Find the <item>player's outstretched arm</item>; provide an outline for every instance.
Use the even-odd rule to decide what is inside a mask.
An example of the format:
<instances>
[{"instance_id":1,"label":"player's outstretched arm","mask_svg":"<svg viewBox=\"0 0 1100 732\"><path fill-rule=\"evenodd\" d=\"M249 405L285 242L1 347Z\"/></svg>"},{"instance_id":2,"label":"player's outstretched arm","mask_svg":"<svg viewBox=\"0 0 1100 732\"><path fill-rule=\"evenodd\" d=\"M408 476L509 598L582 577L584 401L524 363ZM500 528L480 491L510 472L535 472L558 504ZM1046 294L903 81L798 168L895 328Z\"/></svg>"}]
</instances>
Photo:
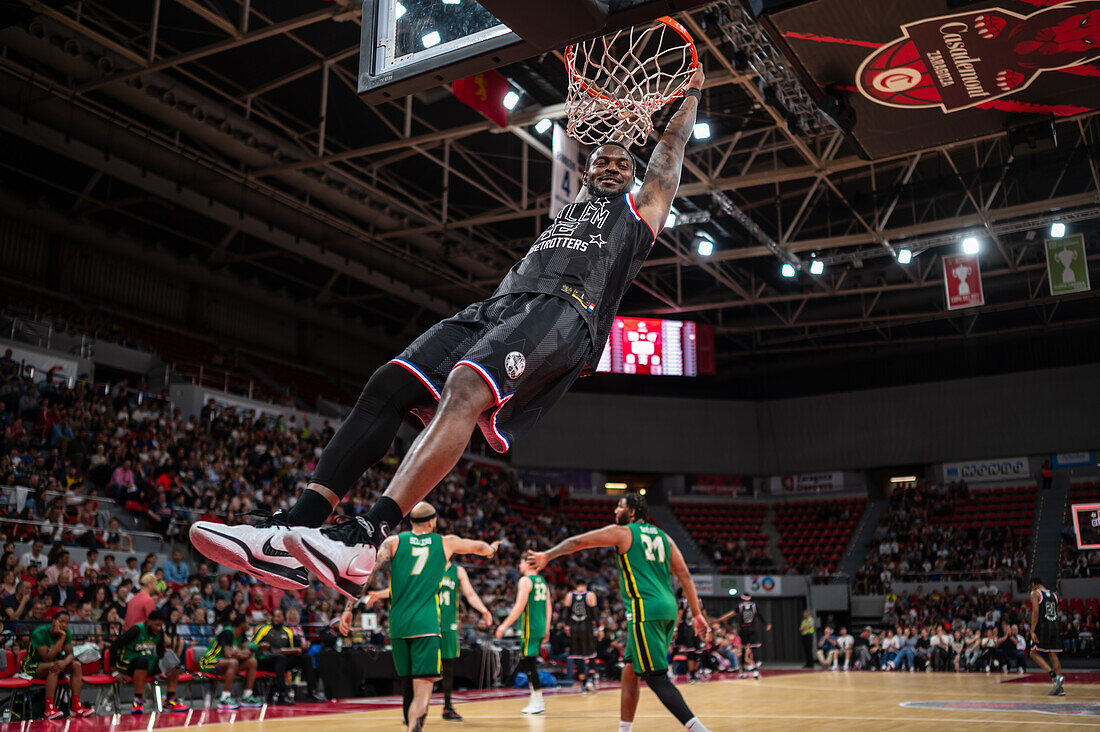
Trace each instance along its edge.
<instances>
[{"instance_id":1,"label":"player's outstretched arm","mask_svg":"<svg viewBox=\"0 0 1100 732\"><path fill-rule=\"evenodd\" d=\"M451 534L443 536L443 544L447 559L456 554L472 554L490 558L494 556L501 542L497 541L491 544L480 540L467 539Z\"/></svg>"},{"instance_id":2,"label":"player's outstretched arm","mask_svg":"<svg viewBox=\"0 0 1100 732\"><path fill-rule=\"evenodd\" d=\"M680 550L671 537L667 537L670 550L670 570L676 576L682 587L692 613L692 624L697 635L709 640L711 631L698 597L697 591L692 577Z\"/></svg>"},{"instance_id":3,"label":"player's outstretched arm","mask_svg":"<svg viewBox=\"0 0 1100 732\"><path fill-rule=\"evenodd\" d=\"M467 601L474 609L481 613L490 629L492 625L492 615L470 582L468 575L464 567L459 566L457 570L460 590Z\"/></svg>"},{"instance_id":4,"label":"player's outstretched arm","mask_svg":"<svg viewBox=\"0 0 1100 732\"><path fill-rule=\"evenodd\" d=\"M526 606L528 597L533 586L533 584L529 577L524 576L519 579L517 586L517 595L515 603L509 614L498 627L494 635L498 639L502 638L507 629L519 618Z\"/></svg>"},{"instance_id":5,"label":"player's outstretched arm","mask_svg":"<svg viewBox=\"0 0 1100 732\"><path fill-rule=\"evenodd\" d=\"M649 161L643 183L636 200L638 212L656 236L662 231L678 189L681 175L686 144L693 131L699 105L698 94L690 94L691 90L701 90L705 77L700 65L689 81L685 90L685 96L677 113L669 121Z\"/></svg>"},{"instance_id":6,"label":"player's outstretched arm","mask_svg":"<svg viewBox=\"0 0 1100 732\"><path fill-rule=\"evenodd\" d=\"M616 547L621 552L628 551L632 540L631 532L626 526L610 525L605 527L567 538L546 552L540 552L528 551L524 556L525 560L534 565L536 570L541 570L553 559L586 549L601 547Z\"/></svg>"},{"instance_id":7,"label":"player's outstretched arm","mask_svg":"<svg viewBox=\"0 0 1100 732\"><path fill-rule=\"evenodd\" d=\"M364 584L364 588L369 589L377 577L388 568L398 544L399 538L396 534L384 540L379 548L376 556L375 565ZM347 600L344 609L337 626L338 632L345 637L350 631L354 605L359 601Z\"/></svg>"}]
</instances>

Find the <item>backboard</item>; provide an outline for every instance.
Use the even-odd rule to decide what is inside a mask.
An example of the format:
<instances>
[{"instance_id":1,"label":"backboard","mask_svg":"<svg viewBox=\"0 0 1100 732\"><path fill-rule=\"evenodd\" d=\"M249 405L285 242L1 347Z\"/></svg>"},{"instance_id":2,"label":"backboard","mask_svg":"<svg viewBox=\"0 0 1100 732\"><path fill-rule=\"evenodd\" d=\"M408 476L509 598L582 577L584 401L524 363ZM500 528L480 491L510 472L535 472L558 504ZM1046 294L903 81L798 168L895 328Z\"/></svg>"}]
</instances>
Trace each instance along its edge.
<instances>
[{"instance_id":1,"label":"backboard","mask_svg":"<svg viewBox=\"0 0 1100 732\"><path fill-rule=\"evenodd\" d=\"M526 0L371 0L364 0L358 90L365 102L373 104L402 97L481 72L514 63L555 48L705 4L710 0Z\"/></svg>"}]
</instances>

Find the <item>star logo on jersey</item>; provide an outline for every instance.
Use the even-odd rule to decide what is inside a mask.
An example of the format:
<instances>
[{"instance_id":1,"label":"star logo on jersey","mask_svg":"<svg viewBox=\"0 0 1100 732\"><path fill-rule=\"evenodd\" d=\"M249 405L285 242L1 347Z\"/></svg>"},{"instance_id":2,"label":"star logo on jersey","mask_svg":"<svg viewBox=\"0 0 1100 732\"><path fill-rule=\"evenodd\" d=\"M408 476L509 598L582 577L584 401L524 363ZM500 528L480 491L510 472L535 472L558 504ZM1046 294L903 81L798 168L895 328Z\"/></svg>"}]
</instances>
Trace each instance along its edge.
<instances>
[{"instance_id":1,"label":"star logo on jersey","mask_svg":"<svg viewBox=\"0 0 1100 732\"><path fill-rule=\"evenodd\" d=\"M524 355L518 351L512 351L506 355L504 362L506 374L511 381L517 379L525 372L526 363Z\"/></svg>"},{"instance_id":2,"label":"star logo on jersey","mask_svg":"<svg viewBox=\"0 0 1100 732\"><path fill-rule=\"evenodd\" d=\"M589 243L597 246L601 249L607 243L603 238L601 233L597 232L597 233L590 235Z\"/></svg>"}]
</instances>

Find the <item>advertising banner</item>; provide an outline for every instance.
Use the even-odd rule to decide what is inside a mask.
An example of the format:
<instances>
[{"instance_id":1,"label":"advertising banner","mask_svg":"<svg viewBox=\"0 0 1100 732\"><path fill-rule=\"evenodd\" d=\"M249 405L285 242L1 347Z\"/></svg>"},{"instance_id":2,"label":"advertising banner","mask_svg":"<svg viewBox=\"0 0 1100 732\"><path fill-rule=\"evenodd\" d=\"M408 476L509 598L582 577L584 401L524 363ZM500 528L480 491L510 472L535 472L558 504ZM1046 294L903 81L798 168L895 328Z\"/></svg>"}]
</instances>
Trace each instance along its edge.
<instances>
[{"instance_id":1,"label":"advertising banner","mask_svg":"<svg viewBox=\"0 0 1100 732\"><path fill-rule=\"evenodd\" d=\"M834 492L844 490L844 477L841 471L828 472L773 476L768 481L768 492L773 495L791 495Z\"/></svg>"},{"instance_id":2,"label":"advertising banner","mask_svg":"<svg viewBox=\"0 0 1100 732\"><path fill-rule=\"evenodd\" d=\"M691 575L695 584L697 592L700 596L711 596L715 594L714 575Z\"/></svg>"},{"instance_id":3,"label":"advertising banner","mask_svg":"<svg viewBox=\"0 0 1100 732\"><path fill-rule=\"evenodd\" d=\"M1097 466L1097 455L1096 451L1089 451L1087 452L1059 453L1052 455L1052 467L1057 468Z\"/></svg>"},{"instance_id":4,"label":"advertising banner","mask_svg":"<svg viewBox=\"0 0 1100 732\"><path fill-rule=\"evenodd\" d=\"M970 482L1002 481L1007 480L1024 479L1032 477L1028 457L1012 457L999 459L944 463L944 479L949 482L963 480Z\"/></svg>"},{"instance_id":5,"label":"advertising banner","mask_svg":"<svg viewBox=\"0 0 1100 732\"><path fill-rule=\"evenodd\" d=\"M692 494L718 496L732 496L745 495L748 491L744 481L741 476L708 475L695 475L690 491Z\"/></svg>"},{"instance_id":6,"label":"advertising banner","mask_svg":"<svg viewBox=\"0 0 1100 732\"><path fill-rule=\"evenodd\" d=\"M951 255L943 257L944 279L948 311L984 305L984 299L978 255Z\"/></svg>"},{"instance_id":7,"label":"advertising banner","mask_svg":"<svg viewBox=\"0 0 1100 732\"><path fill-rule=\"evenodd\" d=\"M551 198L549 214L551 218L555 218L561 209L575 201L580 191L580 176L581 170L579 164L580 152L579 143L568 135L565 129L560 124L555 124L553 130L552 150L553 154L552 167Z\"/></svg>"},{"instance_id":8,"label":"advertising banner","mask_svg":"<svg viewBox=\"0 0 1100 732\"><path fill-rule=\"evenodd\" d=\"M31 378L36 382L40 382L46 378L47 373L52 374L54 380L59 383L64 382L71 386L79 376L80 365L77 360L58 356L52 353L44 353L20 348L16 346L4 346L13 350L12 359L21 365L21 376Z\"/></svg>"},{"instance_id":9,"label":"advertising banner","mask_svg":"<svg viewBox=\"0 0 1100 732\"><path fill-rule=\"evenodd\" d=\"M781 584L782 580L781 576L775 575L744 575L741 592L743 593L747 592L755 597L768 596L776 596L780 595L782 591Z\"/></svg>"},{"instance_id":10,"label":"advertising banner","mask_svg":"<svg viewBox=\"0 0 1100 732\"><path fill-rule=\"evenodd\" d=\"M1071 294L1091 290L1084 235L1075 235L1059 239L1047 239L1046 244L1046 251L1048 278L1051 295Z\"/></svg>"}]
</instances>

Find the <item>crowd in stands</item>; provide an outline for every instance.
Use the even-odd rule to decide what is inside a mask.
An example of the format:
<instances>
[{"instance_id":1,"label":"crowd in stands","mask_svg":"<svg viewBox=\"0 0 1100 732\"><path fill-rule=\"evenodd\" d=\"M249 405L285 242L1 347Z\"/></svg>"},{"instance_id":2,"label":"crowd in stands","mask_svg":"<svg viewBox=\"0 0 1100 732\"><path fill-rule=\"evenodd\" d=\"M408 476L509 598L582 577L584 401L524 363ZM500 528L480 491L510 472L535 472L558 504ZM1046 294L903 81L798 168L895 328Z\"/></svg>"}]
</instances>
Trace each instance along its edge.
<instances>
[{"instance_id":1,"label":"crowd in stands","mask_svg":"<svg viewBox=\"0 0 1100 732\"><path fill-rule=\"evenodd\" d=\"M1026 577L1028 565L1026 553L1027 534L1013 529L1007 522L979 521L964 524L944 520L970 499L970 490L965 482L944 484L919 484L895 490L890 497L889 506L874 533L873 542L864 564L853 580L853 594L885 594L894 582L994 579L1006 579L1021 583Z\"/></svg>"}]
</instances>

